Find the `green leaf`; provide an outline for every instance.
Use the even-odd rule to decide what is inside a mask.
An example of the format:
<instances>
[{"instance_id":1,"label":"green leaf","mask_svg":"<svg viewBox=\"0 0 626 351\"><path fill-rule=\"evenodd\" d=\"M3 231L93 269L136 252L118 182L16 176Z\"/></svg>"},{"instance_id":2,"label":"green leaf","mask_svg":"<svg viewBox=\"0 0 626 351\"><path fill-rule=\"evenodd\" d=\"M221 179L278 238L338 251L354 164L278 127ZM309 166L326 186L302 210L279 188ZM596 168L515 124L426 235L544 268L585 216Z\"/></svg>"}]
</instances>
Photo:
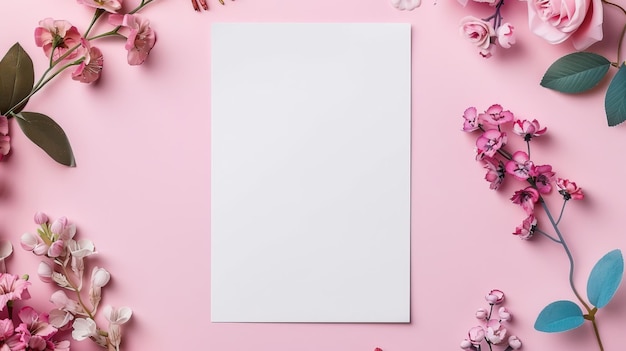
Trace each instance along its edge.
<instances>
[{"instance_id":1,"label":"green leaf","mask_svg":"<svg viewBox=\"0 0 626 351\"><path fill-rule=\"evenodd\" d=\"M626 119L626 69L623 63L616 74L611 81L605 97L605 109L607 120L609 126L615 126L625 121Z\"/></svg>"},{"instance_id":2,"label":"green leaf","mask_svg":"<svg viewBox=\"0 0 626 351\"><path fill-rule=\"evenodd\" d=\"M584 319L582 311L578 305L571 301L561 300L552 303L545 307L540 313L535 323L534 328L539 331L550 333L561 332L577 328L584 323Z\"/></svg>"},{"instance_id":3,"label":"green leaf","mask_svg":"<svg viewBox=\"0 0 626 351\"><path fill-rule=\"evenodd\" d=\"M541 81L540 85L550 89L565 93L580 93L591 89L597 85L607 73L611 64L609 60L597 54L586 52L577 52L561 57L548 68Z\"/></svg>"},{"instance_id":4,"label":"green leaf","mask_svg":"<svg viewBox=\"0 0 626 351\"><path fill-rule=\"evenodd\" d=\"M0 62L0 114L4 115L8 111L29 95L33 87L34 81L34 73L32 60L19 43L15 43L9 50ZM12 111L16 113L22 110L26 103L26 101Z\"/></svg>"},{"instance_id":5,"label":"green leaf","mask_svg":"<svg viewBox=\"0 0 626 351\"><path fill-rule=\"evenodd\" d=\"M68 139L62 128L53 120L49 117L40 113L28 112L23 112L15 115L18 123L20 127L26 136L37 145L43 149L49 156L59 163L71 167L75 167L75 161L71 147Z\"/></svg>"},{"instance_id":6,"label":"green leaf","mask_svg":"<svg viewBox=\"0 0 626 351\"><path fill-rule=\"evenodd\" d=\"M599 260L593 268L588 279L587 290L587 295L590 301L595 307L600 308L604 307L611 300L620 284L622 279L624 268L624 261L620 250L616 249L608 253Z\"/></svg>"}]
</instances>

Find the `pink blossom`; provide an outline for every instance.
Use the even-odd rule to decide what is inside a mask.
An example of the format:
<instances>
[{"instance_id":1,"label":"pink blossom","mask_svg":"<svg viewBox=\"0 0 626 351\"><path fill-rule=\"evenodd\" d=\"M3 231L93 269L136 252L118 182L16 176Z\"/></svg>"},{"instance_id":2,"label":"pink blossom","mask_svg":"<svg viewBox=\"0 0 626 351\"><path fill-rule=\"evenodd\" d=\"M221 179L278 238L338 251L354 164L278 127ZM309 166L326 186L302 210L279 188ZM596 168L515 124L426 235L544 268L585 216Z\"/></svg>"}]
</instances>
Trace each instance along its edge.
<instances>
[{"instance_id":1,"label":"pink blossom","mask_svg":"<svg viewBox=\"0 0 626 351\"><path fill-rule=\"evenodd\" d=\"M477 116L477 111L475 107L468 107L464 112L463 117L465 120L463 126L463 131L469 132L477 130L480 126L478 122Z\"/></svg>"},{"instance_id":2,"label":"pink blossom","mask_svg":"<svg viewBox=\"0 0 626 351\"><path fill-rule=\"evenodd\" d=\"M519 119L514 122L513 129L514 133L523 137L525 141L530 141L533 136L538 136L542 135L546 132L547 128L541 128L539 123L535 118L533 121L525 120L521 120Z\"/></svg>"},{"instance_id":3,"label":"pink blossom","mask_svg":"<svg viewBox=\"0 0 626 351\"><path fill-rule=\"evenodd\" d=\"M20 239L20 243L23 249L28 251L32 251L35 255L40 256L44 255L48 252L49 246L44 242L40 236L30 233L24 233Z\"/></svg>"},{"instance_id":4,"label":"pink blossom","mask_svg":"<svg viewBox=\"0 0 626 351\"><path fill-rule=\"evenodd\" d=\"M36 224L41 225L48 222L49 218L48 217L45 213L41 212L37 212L34 216L34 220Z\"/></svg>"},{"instance_id":5,"label":"pink blossom","mask_svg":"<svg viewBox=\"0 0 626 351\"><path fill-rule=\"evenodd\" d=\"M460 348L466 350L468 350L472 348L473 346L471 342L469 340L465 339L460 344Z\"/></svg>"},{"instance_id":6,"label":"pink blossom","mask_svg":"<svg viewBox=\"0 0 626 351\"><path fill-rule=\"evenodd\" d=\"M28 291L28 287L32 284L26 280L15 275L10 274L6 273L0 273L0 311L3 310L9 301L22 300L30 299L30 295Z\"/></svg>"},{"instance_id":7,"label":"pink blossom","mask_svg":"<svg viewBox=\"0 0 626 351\"><path fill-rule=\"evenodd\" d=\"M509 311L506 307L500 307L498 310L498 314L501 321L510 321L512 317Z\"/></svg>"},{"instance_id":8,"label":"pink blossom","mask_svg":"<svg viewBox=\"0 0 626 351\"><path fill-rule=\"evenodd\" d=\"M516 235L522 239L527 240L531 238L534 234L535 230L536 230L537 220L533 214L531 214L526 218L524 219L521 225L516 227L515 232L512 234Z\"/></svg>"},{"instance_id":9,"label":"pink blossom","mask_svg":"<svg viewBox=\"0 0 626 351\"><path fill-rule=\"evenodd\" d=\"M14 328L13 321L9 319L0 320L0 351L12 351L25 350L27 345L27 340L20 334L14 332Z\"/></svg>"},{"instance_id":10,"label":"pink blossom","mask_svg":"<svg viewBox=\"0 0 626 351\"><path fill-rule=\"evenodd\" d=\"M114 25L123 26L129 30L128 38L125 47L128 51L128 55L127 60L130 65L140 65L145 61L156 42L156 34L153 29L149 26L149 21L138 14L128 14L124 15L109 15L109 23Z\"/></svg>"},{"instance_id":11,"label":"pink blossom","mask_svg":"<svg viewBox=\"0 0 626 351\"><path fill-rule=\"evenodd\" d=\"M521 205L528 215L532 214L534 210L534 204L539 200L539 194L537 190L529 186L525 189L516 191L510 199L513 203Z\"/></svg>"},{"instance_id":12,"label":"pink blossom","mask_svg":"<svg viewBox=\"0 0 626 351\"><path fill-rule=\"evenodd\" d=\"M530 176L532 176L534 180L536 186L539 192L543 194L547 194L551 192L552 188L552 180L556 173L552 171L552 165L546 165L534 166L534 164L531 168Z\"/></svg>"},{"instance_id":13,"label":"pink blossom","mask_svg":"<svg viewBox=\"0 0 626 351\"><path fill-rule=\"evenodd\" d=\"M478 48L481 55L486 58L490 57L493 47L491 40L495 35L495 31L490 22L487 22L473 16L467 16L462 18L460 24L460 34L468 40Z\"/></svg>"},{"instance_id":14,"label":"pink blossom","mask_svg":"<svg viewBox=\"0 0 626 351\"><path fill-rule=\"evenodd\" d=\"M482 160L484 163L484 167L487 171L485 178L490 184L490 189L495 190L499 188L503 181L506 173L505 168L503 162L492 157L485 156Z\"/></svg>"},{"instance_id":15,"label":"pink blossom","mask_svg":"<svg viewBox=\"0 0 626 351\"><path fill-rule=\"evenodd\" d=\"M38 47L42 47L47 58L52 54L52 58L56 60L67 53L69 54L64 59L74 59L78 54L77 48L80 46L81 36L76 27L72 26L68 21L60 20L54 20L51 18L47 18L39 22L40 26L35 29L35 42Z\"/></svg>"},{"instance_id":16,"label":"pink blossom","mask_svg":"<svg viewBox=\"0 0 626 351\"><path fill-rule=\"evenodd\" d=\"M566 201L572 199L576 200L580 200L584 199L584 195L581 188L577 186L575 182L570 182L568 179L558 178L557 177L556 184L559 189L559 193L563 196Z\"/></svg>"},{"instance_id":17,"label":"pink blossom","mask_svg":"<svg viewBox=\"0 0 626 351\"><path fill-rule=\"evenodd\" d=\"M471 328L468 332L468 338L471 343L475 345L480 344L485 337L485 333L484 329L480 326L476 326Z\"/></svg>"},{"instance_id":18,"label":"pink blossom","mask_svg":"<svg viewBox=\"0 0 626 351\"><path fill-rule=\"evenodd\" d=\"M570 37L576 50L581 51L603 38L603 8L602 0L528 0L529 25L532 32L537 35L543 38L550 43L555 44L562 43Z\"/></svg>"},{"instance_id":19,"label":"pink blossom","mask_svg":"<svg viewBox=\"0 0 626 351\"><path fill-rule=\"evenodd\" d=\"M521 180L527 180L531 175L531 171L533 167L533 163L530 159L527 153L523 151L517 151L512 155L511 160L507 161L505 168L508 173Z\"/></svg>"},{"instance_id":20,"label":"pink blossom","mask_svg":"<svg viewBox=\"0 0 626 351\"><path fill-rule=\"evenodd\" d=\"M496 30L496 34L498 43L501 47L506 48L510 48L516 42L514 34L514 27L509 23L504 23Z\"/></svg>"},{"instance_id":21,"label":"pink blossom","mask_svg":"<svg viewBox=\"0 0 626 351\"><path fill-rule=\"evenodd\" d=\"M517 336L513 336L513 335L508 338L508 343L511 348L515 350L520 349L522 345L520 340Z\"/></svg>"},{"instance_id":22,"label":"pink blossom","mask_svg":"<svg viewBox=\"0 0 626 351\"><path fill-rule=\"evenodd\" d=\"M10 143L9 128L8 118L5 116L0 116L0 161L6 157L10 151Z\"/></svg>"},{"instance_id":23,"label":"pink blossom","mask_svg":"<svg viewBox=\"0 0 626 351\"><path fill-rule=\"evenodd\" d=\"M28 335L41 337L45 340L49 340L57 332L56 328L49 324L48 315L47 313L39 313L29 306L21 308L17 315L23 323L16 330L17 332L28 333Z\"/></svg>"},{"instance_id":24,"label":"pink blossom","mask_svg":"<svg viewBox=\"0 0 626 351\"><path fill-rule=\"evenodd\" d=\"M486 156L493 157L498 150L505 144L507 140L507 136L505 132L501 132L496 129L486 130L476 141L477 150L477 154L476 158L479 160Z\"/></svg>"},{"instance_id":25,"label":"pink blossom","mask_svg":"<svg viewBox=\"0 0 626 351\"><path fill-rule=\"evenodd\" d=\"M487 109L484 113L478 114L479 121L481 121L488 125L497 126L513 121L514 117L513 113L508 110L503 110L502 106L498 104L494 104Z\"/></svg>"},{"instance_id":26,"label":"pink blossom","mask_svg":"<svg viewBox=\"0 0 626 351\"><path fill-rule=\"evenodd\" d=\"M487 328L485 337L490 343L495 344L499 344L505 339L507 331L505 327L504 329L501 324L498 320L490 320L487 324Z\"/></svg>"},{"instance_id":27,"label":"pink blossom","mask_svg":"<svg viewBox=\"0 0 626 351\"><path fill-rule=\"evenodd\" d=\"M54 271L50 265L44 261L41 261L39 264L37 273L40 279L44 282L48 283L52 282L52 275Z\"/></svg>"},{"instance_id":28,"label":"pink blossom","mask_svg":"<svg viewBox=\"0 0 626 351\"><path fill-rule=\"evenodd\" d=\"M486 301L491 305L495 305L499 304L503 302L505 297L504 293L502 291L497 289L492 289L485 297Z\"/></svg>"},{"instance_id":29,"label":"pink blossom","mask_svg":"<svg viewBox=\"0 0 626 351\"><path fill-rule=\"evenodd\" d=\"M483 308L480 308L476 311L475 315L477 319L482 320L487 319L488 315L488 311L487 310Z\"/></svg>"},{"instance_id":30,"label":"pink blossom","mask_svg":"<svg viewBox=\"0 0 626 351\"><path fill-rule=\"evenodd\" d=\"M83 60L72 74L72 79L87 84L95 82L99 79L103 66L103 53L96 47L91 47L87 40L83 40L83 46L85 49L85 55Z\"/></svg>"},{"instance_id":31,"label":"pink blossom","mask_svg":"<svg viewBox=\"0 0 626 351\"><path fill-rule=\"evenodd\" d=\"M122 5L122 0L77 0L77 2L93 8L102 9L108 12L113 13L120 9Z\"/></svg>"}]
</instances>

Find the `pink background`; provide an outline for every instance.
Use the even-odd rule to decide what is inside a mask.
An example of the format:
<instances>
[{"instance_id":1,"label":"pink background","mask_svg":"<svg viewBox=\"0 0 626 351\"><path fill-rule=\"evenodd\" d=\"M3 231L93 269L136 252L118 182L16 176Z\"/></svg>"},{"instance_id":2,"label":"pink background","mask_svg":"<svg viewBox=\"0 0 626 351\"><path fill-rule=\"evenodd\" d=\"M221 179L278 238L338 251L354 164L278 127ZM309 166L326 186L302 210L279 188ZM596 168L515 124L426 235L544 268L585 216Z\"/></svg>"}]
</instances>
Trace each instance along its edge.
<instances>
[{"instance_id":1,"label":"pink background","mask_svg":"<svg viewBox=\"0 0 626 351\"><path fill-rule=\"evenodd\" d=\"M100 254L95 262L111 271L114 280L104 291L104 303L130 306L134 311L132 323L125 328L124 350L223 350L227 351L360 350L456 350L466 331L476 323L472 313L485 305L483 295L495 287L507 293L507 306L516 316L509 329L523 340L525 350L597 350L590 325L566 333L549 335L534 331L532 326L539 311L550 301L574 298L567 284L568 264L561 247L542 237L526 242L510 235L525 214L507 200L518 185L513 182L499 192L489 191L482 168L473 160L474 137L460 133L462 111L470 105L481 110L496 102L523 118L537 118L548 127L549 135L536 144L532 155L538 163L551 163L560 175L575 180L586 191L586 201L569 204L562 227L577 260L576 284L584 294L587 276L596 260L614 248L624 249L625 167L621 164L626 143L626 127L607 128L602 103L608 80L591 93L572 98L538 86L543 73L555 59L573 50L569 42L555 47L529 33L524 2L507 1L503 14L517 28L518 44L486 61L458 34L457 23L466 14L487 15L488 6L462 7L454 0L427 1L411 13L396 11L387 0L238 0L222 6L215 0L209 0L211 12L195 13L188 0L158 0L144 11L158 34L158 42L147 62L141 67L128 67L121 41L103 39L98 45L105 54L105 71L99 84L87 87L63 76L32 99L27 109L47 114L61 123L72 143L79 167L70 169L58 165L27 140L12 122L12 155L0 169L0 235L18 247L8 266L13 273L36 275L37 259L19 248L19 235L36 229L31 216L40 209L54 218L65 215L77 224L80 237L93 239ZM410 22L413 26L413 97L412 320L411 324L214 324L210 323L209 229L210 24L217 21L340 22ZM31 35L42 18L67 19L83 31L92 13L73 1L20 0L3 3L0 44L2 53L18 40L34 59L37 76L42 72L46 60ZM626 339L623 327L626 317L626 289L620 289L612 302L597 315L607 351L622 349ZM606 42L591 48L614 60L616 39L624 19L615 9L607 9ZM45 301L53 290L34 279L32 293L41 309L50 307ZM88 342L73 342L73 350L98 350Z\"/></svg>"}]
</instances>

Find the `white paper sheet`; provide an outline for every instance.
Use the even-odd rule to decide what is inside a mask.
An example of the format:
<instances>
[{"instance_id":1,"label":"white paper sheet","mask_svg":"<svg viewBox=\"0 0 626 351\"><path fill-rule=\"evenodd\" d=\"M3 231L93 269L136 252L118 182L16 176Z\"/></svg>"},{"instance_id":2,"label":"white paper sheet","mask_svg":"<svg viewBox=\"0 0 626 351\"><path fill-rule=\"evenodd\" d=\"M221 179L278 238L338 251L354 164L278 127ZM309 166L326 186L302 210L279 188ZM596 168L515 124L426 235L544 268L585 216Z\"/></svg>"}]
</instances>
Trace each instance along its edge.
<instances>
[{"instance_id":1,"label":"white paper sheet","mask_svg":"<svg viewBox=\"0 0 626 351\"><path fill-rule=\"evenodd\" d=\"M269 23L219 23L212 26L211 45L211 146L211 317L213 322L410 322L410 217L411 29L409 24Z\"/></svg>"}]
</instances>

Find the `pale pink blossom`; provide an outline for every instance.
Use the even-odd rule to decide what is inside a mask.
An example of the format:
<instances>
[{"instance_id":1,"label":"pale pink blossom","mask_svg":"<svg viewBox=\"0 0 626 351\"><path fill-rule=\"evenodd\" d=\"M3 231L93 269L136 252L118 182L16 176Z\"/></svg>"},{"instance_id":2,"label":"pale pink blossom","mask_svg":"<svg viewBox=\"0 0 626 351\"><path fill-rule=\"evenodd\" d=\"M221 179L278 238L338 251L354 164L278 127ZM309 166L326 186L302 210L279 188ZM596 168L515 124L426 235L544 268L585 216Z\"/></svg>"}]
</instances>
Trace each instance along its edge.
<instances>
[{"instance_id":1,"label":"pale pink blossom","mask_svg":"<svg viewBox=\"0 0 626 351\"><path fill-rule=\"evenodd\" d=\"M487 310L483 308L480 308L476 311L475 316L476 318L482 320L487 319L488 315L488 311Z\"/></svg>"},{"instance_id":2,"label":"pale pink blossom","mask_svg":"<svg viewBox=\"0 0 626 351\"><path fill-rule=\"evenodd\" d=\"M533 165L531 168L530 175L534 180L536 186L539 192L543 194L547 194L551 192L552 188L552 181L555 174L552 170L552 165L541 165L537 166Z\"/></svg>"},{"instance_id":3,"label":"pale pink blossom","mask_svg":"<svg viewBox=\"0 0 626 351\"><path fill-rule=\"evenodd\" d=\"M6 273L0 273L0 311L2 311L9 301L21 300L25 300L30 298L28 287L32 284L26 280L15 275L10 274Z\"/></svg>"},{"instance_id":4,"label":"pale pink blossom","mask_svg":"<svg viewBox=\"0 0 626 351\"><path fill-rule=\"evenodd\" d=\"M512 155L511 160L507 161L505 168L508 173L521 180L527 180L531 175L531 171L534 166L527 153L523 151L517 151Z\"/></svg>"},{"instance_id":5,"label":"pale pink blossom","mask_svg":"<svg viewBox=\"0 0 626 351\"><path fill-rule=\"evenodd\" d=\"M476 159L479 160L486 156L493 157L496 153L507 141L507 136L505 132L501 132L496 129L492 129L484 132L476 141L477 153Z\"/></svg>"},{"instance_id":6,"label":"pale pink blossom","mask_svg":"<svg viewBox=\"0 0 626 351\"><path fill-rule=\"evenodd\" d=\"M539 198L539 194L537 190L529 186L525 189L516 191L510 199L514 204L519 204L524 210L528 215L532 214L534 210L534 206L536 202L537 202Z\"/></svg>"},{"instance_id":7,"label":"pale pink blossom","mask_svg":"<svg viewBox=\"0 0 626 351\"><path fill-rule=\"evenodd\" d=\"M52 243L49 248L47 254L48 257L53 258L60 257L64 250L64 244L63 240L57 240Z\"/></svg>"},{"instance_id":8,"label":"pale pink blossom","mask_svg":"<svg viewBox=\"0 0 626 351\"><path fill-rule=\"evenodd\" d=\"M6 157L10 151L11 146L10 145L10 141L11 139L9 135L9 124L7 116L0 116L0 161Z\"/></svg>"},{"instance_id":9,"label":"pale pink blossom","mask_svg":"<svg viewBox=\"0 0 626 351\"><path fill-rule=\"evenodd\" d=\"M508 110L504 110L502 106L498 104L493 104L484 112L479 114L478 119L485 124L493 126L499 126L514 120L514 114Z\"/></svg>"},{"instance_id":10,"label":"pale pink blossom","mask_svg":"<svg viewBox=\"0 0 626 351\"><path fill-rule=\"evenodd\" d=\"M535 230L536 230L537 220L533 214L531 214L526 218L524 219L521 225L516 227L515 232L512 234L516 235L522 239L527 240L531 238L534 234Z\"/></svg>"},{"instance_id":11,"label":"pale pink blossom","mask_svg":"<svg viewBox=\"0 0 626 351\"><path fill-rule=\"evenodd\" d=\"M534 137L542 135L546 132L547 128L541 128L539 122L535 119L531 121L527 120L521 120L519 119L514 122L513 129L514 133L523 137L525 141L530 141L532 137Z\"/></svg>"},{"instance_id":12,"label":"pale pink blossom","mask_svg":"<svg viewBox=\"0 0 626 351\"><path fill-rule=\"evenodd\" d=\"M514 33L514 26L509 23L505 23L497 28L496 33L497 41L500 46L504 48L510 48L516 41Z\"/></svg>"},{"instance_id":13,"label":"pale pink blossom","mask_svg":"<svg viewBox=\"0 0 626 351\"><path fill-rule=\"evenodd\" d=\"M391 5L399 10L408 10L410 11L420 6L421 4L421 0L391 0Z\"/></svg>"},{"instance_id":14,"label":"pale pink blossom","mask_svg":"<svg viewBox=\"0 0 626 351\"><path fill-rule=\"evenodd\" d=\"M103 308L103 313L106 319L112 324L122 325L128 322L132 316L132 310L128 307L121 307L118 309L112 306L108 305Z\"/></svg>"},{"instance_id":15,"label":"pale pink blossom","mask_svg":"<svg viewBox=\"0 0 626 351\"><path fill-rule=\"evenodd\" d=\"M50 324L59 329L63 329L65 327L69 326L69 322L73 320L74 318L73 314L63 310L59 309L53 309L49 314L49 318Z\"/></svg>"},{"instance_id":16,"label":"pale pink blossom","mask_svg":"<svg viewBox=\"0 0 626 351\"><path fill-rule=\"evenodd\" d=\"M504 329L501 324L498 320L491 320L487 322L487 327L485 335L485 339L491 343L496 345L501 343L505 339L507 331L505 327Z\"/></svg>"},{"instance_id":17,"label":"pale pink blossom","mask_svg":"<svg viewBox=\"0 0 626 351\"><path fill-rule=\"evenodd\" d=\"M13 247L10 241L6 240L0 240L0 273L6 273L6 268L5 259L7 259L13 252Z\"/></svg>"},{"instance_id":18,"label":"pale pink blossom","mask_svg":"<svg viewBox=\"0 0 626 351\"><path fill-rule=\"evenodd\" d=\"M51 224L50 229L51 232L57 236L55 238L65 241L63 242L69 242L74 236L76 232L76 228L74 224L69 222L69 220L65 217L58 218Z\"/></svg>"},{"instance_id":19,"label":"pale pink blossom","mask_svg":"<svg viewBox=\"0 0 626 351\"><path fill-rule=\"evenodd\" d=\"M83 40L83 46L85 49L85 55L83 61L80 63L72 74L72 79L87 84L97 81L100 77L103 66L103 53L96 47L91 47L87 40Z\"/></svg>"},{"instance_id":20,"label":"pale pink blossom","mask_svg":"<svg viewBox=\"0 0 626 351\"><path fill-rule=\"evenodd\" d=\"M39 264L38 268L37 273L41 281L48 283L52 282L52 275L54 271L51 266L47 263L43 261L42 260Z\"/></svg>"},{"instance_id":21,"label":"pale pink blossom","mask_svg":"<svg viewBox=\"0 0 626 351\"><path fill-rule=\"evenodd\" d=\"M127 60L130 65L140 65L145 61L156 42L156 34L150 26L150 21L137 14L114 15L109 15L109 23L115 25L125 27L129 32L127 36L127 41L125 47L128 52Z\"/></svg>"},{"instance_id":22,"label":"pale pink blossom","mask_svg":"<svg viewBox=\"0 0 626 351\"><path fill-rule=\"evenodd\" d=\"M508 343L511 348L515 350L520 349L522 345L521 341L520 340L517 336L513 336L513 335L508 338Z\"/></svg>"},{"instance_id":23,"label":"pale pink blossom","mask_svg":"<svg viewBox=\"0 0 626 351\"><path fill-rule=\"evenodd\" d=\"M479 344L484 340L485 336L485 332L482 326L476 326L471 328L468 332L468 338L471 343L475 345Z\"/></svg>"},{"instance_id":24,"label":"pale pink blossom","mask_svg":"<svg viewBox=\"0 0 626 351\"><path fill-rule=\"evenodd\" d=\"M70 298L67 295L63 290L58 290L51 295L50 300L59 310L65 311L73 314L85 312L81 306L77 301Z\"/></svg>"},{"instance_id":25,"label":"pale pink blossom","mask_svg":"<svg viewBox=\"0 0 626 351\"><path fill-rule=\"evenodd\" d=\"M473 16L466 16L460 20L460 34L478 48L479 52L483 57L487 58L491 56L493 47L491 38L495 36L495 31L491 23L482 20Z\"/></svg>"},{"instance_id":26,"label":"pale pink blossom","mask_svg":"<svg viewBox=\"0 0 626 351\"><path fill-rule=\"evenodd\" d=\"M463 131L469 132L477 130L480 126L477 118L478 116L477 111L475 107L469 107L464 111L463 118L464 118Z\"/></svg>"},{"instance_id":27,"label":"pale pink blossom","mask_svg":"<svg viewBox=\"0 0 626 351\"><path fill-rule=\"evenodd\" d=\"M75 340L80 341L92 337L98 336L96 323L93 319L89 318L77 318L73 323L73 327L72 336Z\"/></svg>"},{"instance_id":28,"label":"pale pink blossom","mask_svg":"<svg viewBox=\"0 0 626 351\"><path fill-rule=\"evenodd\" d=\"M39 26L35 30L35 42L38 47L42 47L46 56L56 60L67 53L66 59L74 59L78 54L77 48L80 47L81 36L77 28L67 21L61 20L54 20L51 18L47 18L39 22Z\"/></svg>"},{"instance_id":29,"label":"pale pink blossom","mask_svg":"<svg viewBox=\"0 0 626 351\"><path fill-rule=\"evenodd\" d=\"M90 301L95 310L98 305L101 299L101 289L109 282L110 278L110 273L103 268L94 267L92 271L91 278L91 283L89 292Z\"/></svg>"},{"instance_id":30,"label":"pale pink blossom","mask_svg":"<svg viewBox=\"0 0 626 351\"><path fill-rule=\"evenodd\" d=\"M89 7L100 9L102 9L108 12L113 13L121 9L122 4L122 0L77 0L78 4L83 4Z\"/></svg>"},{"instance_id":31,"label":"pale pink blossom","mask_svg":"<svg viewBox=\"0 0 626 351\"><path fill-rule=\"evenodd\" d=\"M49 246L44 242L40 236L30 233L24 233L20 238L20 243L23 249L28 251L32 251L35 255L40 256L44 255L48 252Z\"/></svg>"},{"instance_id":32,"label":"pale pink blossom","mask_svg":"<svg viewBox=\"0 0 626 351\"><path fill-rule=\"evenodd\" d=\"M499 314L500 321L510 321L512 317L509 310L505 307L504 308L503 306L498 309L498 316Z\"/></svg>"},{"instance_id":33,"label":"pale pink blossom","mask_svg":"<svg viewBox=\"0 0 626 351\"><path fill-rule=\"evenodd\" d=\"M499 304L503 302L505 297L504 293L500 290L496 289L492 289L485 297L486 301L491 305L495 305Z\"/></svg>"},{"instance_id":34,"label":"pale pink blossom","mask_svg":"<svg viewBox=\"0 0 626 351\"><path fill-rule=\"evenodd\" d=\"M543 38L550 43L555 44L561 43L570 38L576 50L582 51L603 38L603 5L601 0L528 0L529 27L533 33Z\"/></svg>"},{"instance_id":35,"label":"pale pink blossom","mask_svg":"<svg viewBox=\"0 0 626 351\"><path fill-rule=\"evenodd\" d=\"M572 199L576 200L580 200L584 199L584 195L581 188L577 186L577 184L566 179L561 178L557 178L556 184L559 189L559 193L563 196L566 201Z\"/></svg>"}]
</instances>

